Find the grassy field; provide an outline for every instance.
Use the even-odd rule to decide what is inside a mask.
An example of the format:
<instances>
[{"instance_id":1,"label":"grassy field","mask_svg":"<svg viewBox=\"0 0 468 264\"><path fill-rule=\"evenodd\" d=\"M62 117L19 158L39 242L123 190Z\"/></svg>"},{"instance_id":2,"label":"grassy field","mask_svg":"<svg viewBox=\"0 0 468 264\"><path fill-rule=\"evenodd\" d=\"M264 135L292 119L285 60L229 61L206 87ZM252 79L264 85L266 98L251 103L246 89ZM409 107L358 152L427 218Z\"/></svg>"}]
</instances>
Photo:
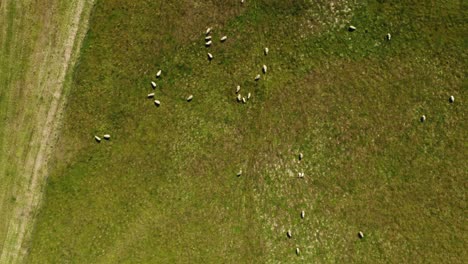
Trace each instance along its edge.
<instances>
[{"instance_id":1,"label":"grassy field","mask_svg":"<svg viewBox=\"0 0 468 264\"><path fill-rule=\"evenodd\" d=\"M27 0L21 1L0 0L0 204L0 263L20 263L25 253L24 243L28 243L34 220L41 197L47 171L46 161L57 133L56 129L63 104L62 94L71 83L71 74L73 67L68 68L76 59L86 28L86 21L91 8L91 1L31 1ZM68 72L69 78L65 79Z\"/></svg>"},{"instance_id":2,"label":"grassy field","mask_svg":"<svg viewBox=\"0 0 468 264\"><path fill-rule=\"evenodd\" d=\"M341 1L247 0L243 6L237 1L168 0L164 1L141 1L117 0L96 2L67 103L63 124L48 179L44 204L37 221L29 249L27 263L340 263L413 262L436 263L462 263L466 258L466 126L467 4L461 1ZM159 69L164 70L154 93L162 105L158 108L146 96L152 90L150 83ZM245 104L236 103L235 88L240 84L242 94L252 93L252 98ZM213 26L213 47L204 48L204 30ZM111 133L112 140L95 143L93 136ZM253 81L265 63L269 70L258 83ZM206 59L207 51L215 55L212 63ZM218 41L223 34L229 36L225 44ZM298 152L304 152L304 161L297 161ZM190 93L195 97L190 103L184 100ZM447 102L450 95L455 95L455 104ZM297 178L297 172L305 172L304 180ZM364 232L365 239L357 239L358 231ZM418 120L423 114L428 118L424 124ZM291 240L285 235L289 228L293 233ZM263 54L264 46L270 49L268 57ZM307 212L304 220L300 218L300 210ZM358 29L348 33L350 23ZM393 34L390 41L384 40L387 33ZM241 168L244 174L235 176Z\"/></svg>"}]
</instances>

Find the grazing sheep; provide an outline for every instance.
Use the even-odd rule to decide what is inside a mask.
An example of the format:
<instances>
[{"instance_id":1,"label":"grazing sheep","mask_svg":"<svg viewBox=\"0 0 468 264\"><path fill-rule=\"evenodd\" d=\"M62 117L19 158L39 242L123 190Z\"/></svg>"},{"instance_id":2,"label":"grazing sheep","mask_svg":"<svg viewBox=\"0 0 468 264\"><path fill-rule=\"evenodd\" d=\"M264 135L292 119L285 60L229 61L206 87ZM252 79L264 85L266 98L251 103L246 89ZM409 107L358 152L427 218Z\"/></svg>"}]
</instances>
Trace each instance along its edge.
<instances>
[{"instance_id":1,"label":"grazing sheep","mask_svg":"<svg viewBox=\"0 0 468 264\"><path fill-rule=\"evenodd\" d=\"M206 36L205 39L205 41L209 41L213 38L210 36Z\"/></svg>"},{"instance_id":2,"label":"grazing sheep","mask_svg":"<svg viewBox=\"0 0 468 264\"><path fill-rule=\"evenodd\" d=\"M267 66L265 65L263 65L262 70L265 75L267 72Z\"/></svg>"},{"instance_id":3,"label":"grazing sheep","mask_svg":"<svg viewBox=\"0 0 468 264\"><path fill-rule=\"evenodd\" d=\"M450 103L454 103L455 99L453 95L449 97L449 101Z\"/></svg>"},{"instance_id":4,"label":"grazing sheep","mask_svg":"<svg viewBox=\"0 0 468 264\"><path fill-rule=\"evenodd\" d=\"M256 81L260 80L261 77L259 73L255 78L255 82Z\"/></svg>"},{"instance_id":5,"label":"grazing sheep","mask_svg":"<svg viewBox=\"0 0 468 264\"><path fill-rule=\"evenodd\" d=\"M188 102L192 101L193 97L193 95L189 95L186 99Z\"/></svg>"},{"instance_id":6,"label":"grazing sheep","mask_svg":"<svg viewBox=\"0 0 468 264\"><path fill-rule=\"evenodd\" d=\"M349 25L348 31L352 32L356 30L356 27L351 25L350 27Z\"/></svg>"},{"instance_id":7,"label":"grazing sheep","mask_svg":"<svg viewBox=\"0 0 468 264\"><path fill-rule=\"evenodd\" d=\"M153 81L152 80L151 84L154 90L156 88L157 84Z\"/></svg>"},{"instance_id":8,"label":"grazing sheep","mask_svg":"<svg viewBox=\"0 0 468 264\"><path fill-rule=\"evenodd\" d=\"M300 249L298 248L296 248L295 253L296 251L296 255L300 255Z\"/></svg>"},{"instance_id":9,"label":"grazing sheep","mask_svg":"<svg viewBox=\"0 0 468 264\"><path fill-rule=\"evenodd\" d=\"M266 47L265 46L264 51L265 56L268 55L269 51L269 49L270 48Z\"/></svg>"},{"instance_id":10,"label":"grazing sheep","mask_svg":"<svg viewBox=\"0 0 468 264\"><path fill-rule=\"evenodd\" d=\"M241 0L241 4L244 4L244 0Z\"/></svg>"},{"instance_id":11,"label":"grazing sheep","mask_svg":"<svg viewBox=\"0 0 468 264\"><path fill-rule=\"evenodd\" d=\"M156 93L151 93L146 96L149 98L153 98L155 94Z\"/></svg>"},{"instance_id":12,"label":"grazing sheep","mask_svg":"<svg viewBox=\"0 0 468 264\"><path fill-rule=\"evenodd\" d=\"M206 35L209 35L211 33L212 29L213 28L207 28L206 33Z\"/></svg>"},{"instance_id":13,"label":"grazing sheep","mask_svg":"<svg viewBox=\"0 0 468 264\"><path fill-rule=\"evenodd\" d=\"M207 55L210 62L213 58L214 58L212 54L211 53L207 53Z\"/></svg>"},{"instance_id":14,"label":"grazing sheep","mask_svg":"<svg viewBox=\"0 0 468 264\"><path fill-rule=\"evenodd\" d=\"M249 92L247 96L247 99L250 99L251 97L251 93Z\"/></svg>"},{"instance_id":15,"label":"grazing sheep","mask_svg":"<svg viewBox=\"0 0 468 264\"><path fill-rule=\"evenodd\" d=\"M305 211L301 211L301 215L300 213L301 219L303 219L305 218Z\"/></svg>"},{"instance_id":16,"label":"grazing sheep","mask_svg":"<svg viewBox=\"0 0 468 264\"><path fill-rule=\"evenodd\" d=\"M161 75L162 74L162 70L159 70L156 75L156 78L159 78Z\"/></svg>"},{"instance_id":17,"label":"grazing sheep","mask_svg":"<svg viewBox=\"0 0 468 264\"><path fill-rule=\"evenodd\" d=\"M238 94L239 93L241 88L239 84L236 88L236 94Z\"/></svg>"},{"instance_id":18,"label":"grazing sheep","mask_svg":"<svg viewBox=\"0 0 468 264\"><path fill-rule=\"evenodd\" d=\"M364 235L362 231L361 230L358 234L358 236L360 239L364 238Z\"/></svg>"},{"instance_id":19,"label":"grazing sheep","mask_svg":"<svg viewBox=\"0 0 468 264\"><path fill-rule=\"evenodd\" d=\"M101 142L101 138L97 136L94 137L97 142L100 143Z\"/></svg>"},{"instance_id":20,"label":"grazing sheep","mask_svg":"<svg viewBox=\"0 0 468 264\"><path fill-rule=\"evenodd\" d=\"M245 97L242 97L242 103L244 103L244 105L247 101Z\"/></svg>"},{"instance_id":21,"label":"grazing sheep","mask_svg":"<svg viewBox=\"0 0 468 264\"><path fill-rule=\"evenodd\" d=\"M299 178L304 178L304 173L303 172L299 172L298 175Z\"/></svg>"},{"instance_id":22,"label":"grazing sheep","mask_svg":"<svg viewBox=\"0 0 468 264\"><path fill-rule=\"evenodd\" d=\"M159 100L155 100L154 103L157 107L159 107L161 103L160 102Z\"/></svg>"},{"instance_id":23,"label":"grazing sheep","mask_svg":"<svg viewBox=\"0 0 468 264\"><path fill-rule=\"evenodd\" d=\"M209 41L205 43L206 48L207 47L211 46L212 42L210 39Z\"/></svg>"},{"instance_id":24,"label":"grazing sheep","mask_svg":"<svg viewBox=\"0 0 468 264\"><path fill-rule=\"evenodd\" d=\"M223 36L220 40L221 42L225 42L227 40L227 36Z\"/></svg>"},{"instance_id":25,"label":"grazing sheep","mask_svg":"<svg viewBox=\"0 0 468 264\"><path fill-rule=\"evenodd\" d=\"M292 234L291 230L288 230L287 233L286 233L288 238L292 238Z\"/></svg>"},{"instance_id":26,"label":"grazing sheep","mask_svg":"<svg viewBox=\"0 0 468 264\"><path fill-rule=\"evenodd\" d=\"M103 137L104 139L109 140L110 140L111 136L109 134L105 134Z\"/></svg>"},{"instance_id":27,"label":"grazing sheep","mask_svg":"<svg viewBox=\"0 0 468 264\"><path fill-rule=\"evenodd\" d=\"M240 102L241 102L241 97L242 99L241 94L238 94L237 97L237 101Z\"/></svg>"},{"instance_id":28,"label":"grazing sheep","mask_svg":"<svg viewBox=\"0 0 468 264\"><path fill-rule=\"evenodd\" d=\"M303 159L303 153L299 153L299 158L298 156L299 160L301 160Z\"/></svg>"},{"instance_id":29,"label":"grazing sheep","mask_svg":"<svg viewBox=\"0 0 468 264\"><path fill-rule=\"evenodd\" d=\"M426 120L426 116L424 115L422 115L420 119L421 122L425 122Z\"/></svg>"},{"instance_id":30,"label":"grazing sheep","mask_svg":"<svg viewBox=\"0 0 468 264\"><path fill-rule=\"evenodd\" d=\"M239 178L242 174L242 168L237 174L237 175Z\"/></svg>"},{"instance_id":31,"label":"grazing sheep","mask_svg":"<svg viewBox=\"0 0 468 264\"><path fill-rule=\"evenodd\" d=\"M391 39L391 35L389 32L386 36L386 40L390 41Z\"/></svg>"}]
</instances>

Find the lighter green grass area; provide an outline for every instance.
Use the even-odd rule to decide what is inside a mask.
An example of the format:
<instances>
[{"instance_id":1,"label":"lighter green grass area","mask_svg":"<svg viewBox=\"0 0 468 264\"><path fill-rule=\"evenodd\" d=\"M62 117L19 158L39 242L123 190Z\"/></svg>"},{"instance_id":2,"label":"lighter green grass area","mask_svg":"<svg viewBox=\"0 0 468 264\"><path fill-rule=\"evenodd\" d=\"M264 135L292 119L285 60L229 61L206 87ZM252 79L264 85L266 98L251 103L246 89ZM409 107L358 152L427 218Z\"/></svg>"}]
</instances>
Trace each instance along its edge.
<instances>
[{"instance_id":1,"label":"lighter green grass area","mask_svg":"<svg viewBox=\"0 0 468 264\"><path fill-rule=\"evenodd\" d=\"M97 1L67 103L63 126L46 191L46 199L35 228L28 263L368 263L391 262L461 263L467 258L465 250L466 224L466 109L467 83L466 4L460 1L304 1L248 0L243 6L237 1L120 1ZM252 98L245 104L236 103L235 87L241 85L241 95L251 92ZM204 48L204 31L213 26L213 47ZM112 140L95 143L93 136L111 133ZM154 91L162 106L156 107L145 95ZM269 70L258 83L253 81L265 63ZM211 64L207 59L207 51L215 55ZM155 80L158 69L164 70L161 79ZM159 87L153 91L149 81L156 81ZM304 152L304 161L297 161L298 152ZM218 39L227 34L228 40L221 45ZM450 95L456 96L455 104L447 102ZM184 100L190 93L195 97L190 103ZM427 115L426 123L419 122L420 115ZM356 32L347 32L351 24L357 27ZM286 230L292 230L293 238L287 239ZM357 239L359 230L365 234L365 239ZM262 54L265 47L270 48L269 56ZM306 211L306 218L300 219L300 210ZM387 33L393 34L390 41L384 40ZM304 172L304 179L297 178L298 172ZM242 169L242 177L235 176Z\"/></svg>"},{"instance_id":2,"label":"lighter green grass area","mask_svg":"<svg viewBox=\"0 0 468 264\"><path fill-rule=\"evenodd\" d=\"M70 83L70 78L65 82L66 73L71 71L68 63L75 61L79 51L80 37L75 38L75 34L83 36L86 30L85 22L78 24L75 18L89 14L92 1L50 1L46 3L34 1L20 1L0 0L0 7L0 207L0 263L19 263L27 250L27 246L45 181L47 155L53 144L56 132L56 120L60 113L62 102L62 93ZM85 4L80 7L80 2Z\"/></svg>"}]
</instances>

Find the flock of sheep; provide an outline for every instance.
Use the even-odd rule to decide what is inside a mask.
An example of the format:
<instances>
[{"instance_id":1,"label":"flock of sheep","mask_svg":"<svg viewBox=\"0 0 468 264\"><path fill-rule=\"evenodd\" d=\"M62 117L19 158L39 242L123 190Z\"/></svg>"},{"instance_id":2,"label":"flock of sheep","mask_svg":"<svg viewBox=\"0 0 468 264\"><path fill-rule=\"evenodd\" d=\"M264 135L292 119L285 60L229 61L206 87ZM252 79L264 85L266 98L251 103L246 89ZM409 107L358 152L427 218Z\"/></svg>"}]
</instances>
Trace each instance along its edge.
<instances>
[{"instance_id":1,"label":"flock of sheep","mask_svg":"<svg viewBox=\"0 0 468 264\"><path fill-rule=\"evenodd\" d=\"M245 97L240 94L241 89L240 85L237 85L235 92L237 101L245 104L252 96L250 92ZM213 40L211 34L213 28L208 28L205 33L205 45L208 49L213 43ZM287 238L292 238L293 234L291 230L288 230L286 233ZM207 55L208 60L211 61L215 58L209 51ZM152 92L147 95L147 98L154 99L156 93ZM263 65L261 70L263 74L267 74L267 66ZM159 70L156 74L156 79L160 79L162 74L162 70ZM156 81L151 81L151 88L156 89L157 85ZM223 43L228 39L227 35L220 38L220 42ZM194 95L189 95L186 99L187 103L188 102L192 101ZM158 108L161 104L161 102L155 98L154 103ZM356 30L356 27L351 25L348 29L348 31L352 32ZM425 122L427 117L423 114L420 118L420 122ZM110 140L111 137L108 133L102 136L106 140ZM454 103L455 99L453 95L449 97L449 103ZM93 138L99 143L103 140L97 135ZM357 233L360 239L364 238L364 233L361 231ZM255 76L254 80L258 82L261 78L261 75L259 74ZM298 172L298 178L304 178L304 172ZM301 219L305 219L305 211L301 211L300 214ZM263 52L266 57L270 50L266 47ZM385 37L389 42L391 39L391 35L389 32ZM300 153L298 156L299 161L303 160L303 153ZM300 254L300 250L298 246L295 250L295 252L298 256ZM236 174L239 178L242 174L242 169ZM242 5L245 0L241 0Z\"/></svg>"},{"instance_id":2,"label":"flock of sheep","mask_svg":"<svg viewBox=\"0 0 468 264\"><path fill-rule=\"evenodd\" d=\"M249 92L246 97L241 95L240 91L241 89L240 85L237 85L235 93L237 94L236 98L238 102L246 103L251 98L252 94ZM205 35L205 47L212 47L213 41L211 34L212 32L212 28L207 28ZM208 52L207 55L208 60L211 61L215 58L212 53ZM263 74L266 74L268 69L266 65L262 65L262 70ZM159 70L156 75L156 79L160 79L163 70ZM147 98L153 99L155 96L155 92L147 94ZM223 43L228 39L227 35L220 38L220 42ZM156 81L151 81L151 85L153 89L156 89L157 85ZM154 100L154 104L158 107L162 104L159 100ZM189 95L186 99L189 103L193 99L193 95ZM255 76L255 81L260 81L261 75L259 74ZM265 47L264 52L265 56L269 54L269 49Z\"/></svg>"}]
</instances>

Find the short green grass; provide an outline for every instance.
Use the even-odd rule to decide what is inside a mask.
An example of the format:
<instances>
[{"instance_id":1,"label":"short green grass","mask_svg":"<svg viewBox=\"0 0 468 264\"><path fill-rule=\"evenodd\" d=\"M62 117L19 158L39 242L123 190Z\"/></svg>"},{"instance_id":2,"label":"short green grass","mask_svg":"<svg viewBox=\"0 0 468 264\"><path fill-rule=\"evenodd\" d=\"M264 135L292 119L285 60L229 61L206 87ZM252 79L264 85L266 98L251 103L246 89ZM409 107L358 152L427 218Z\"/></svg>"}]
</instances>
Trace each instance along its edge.
<instances>
[{"instance_id":1,"label":"short green grass","mask_svg":"<svg viewBox=\"0 0 468 264\"><path fill-rule=\"evenodd\" d=\"M236 1L97 1L67 104L65 120L47 187L46 199L34 232L28 263L181 263L404 262L462 262L465 258L465 211L466 147L465 138L466 56L466 4L459 1L366 1L358 4L351 1L321 1L249 0L243 7ZM164 71L155 95L162 105L158 108L145 96L152 91L149 83L160 68ZM242 86L241 94L252 93L252 98L245 106L236 102L234 91L237 84ZM214 27L214 45L208 49L203 46L204 32L208 26ZM269 65L268 73L257 83L253 80L263 64ZM110 132L113 139L96 144L92 137ZM216 57L210 64L205 57L208 51ZM354 33L346 30L350 23L359 28ZM191 93L195 96L190 104L183 99ZM297 162L298 152L304 152L304 161ZM305 180L295 177L300 170L305 173ZM293 230L293 239L287 239L285 231ZM365 239L357 239L357 231L364 231ZM450 105L447 98L453 94L457 101ZM218 41L223 34L229 37L225 44ZM269 47L270 55L263 56L263 47ZM422 114L428 116L425 123L418 122ZM383 39L389 31L392 35L391 42ZM306 218L301 220L298 213L306 210ZM295 247L302 249L300 257L294 254ZM239 169L243 170L242 177L235 177Z\"/></svg>"}]
</instances>

